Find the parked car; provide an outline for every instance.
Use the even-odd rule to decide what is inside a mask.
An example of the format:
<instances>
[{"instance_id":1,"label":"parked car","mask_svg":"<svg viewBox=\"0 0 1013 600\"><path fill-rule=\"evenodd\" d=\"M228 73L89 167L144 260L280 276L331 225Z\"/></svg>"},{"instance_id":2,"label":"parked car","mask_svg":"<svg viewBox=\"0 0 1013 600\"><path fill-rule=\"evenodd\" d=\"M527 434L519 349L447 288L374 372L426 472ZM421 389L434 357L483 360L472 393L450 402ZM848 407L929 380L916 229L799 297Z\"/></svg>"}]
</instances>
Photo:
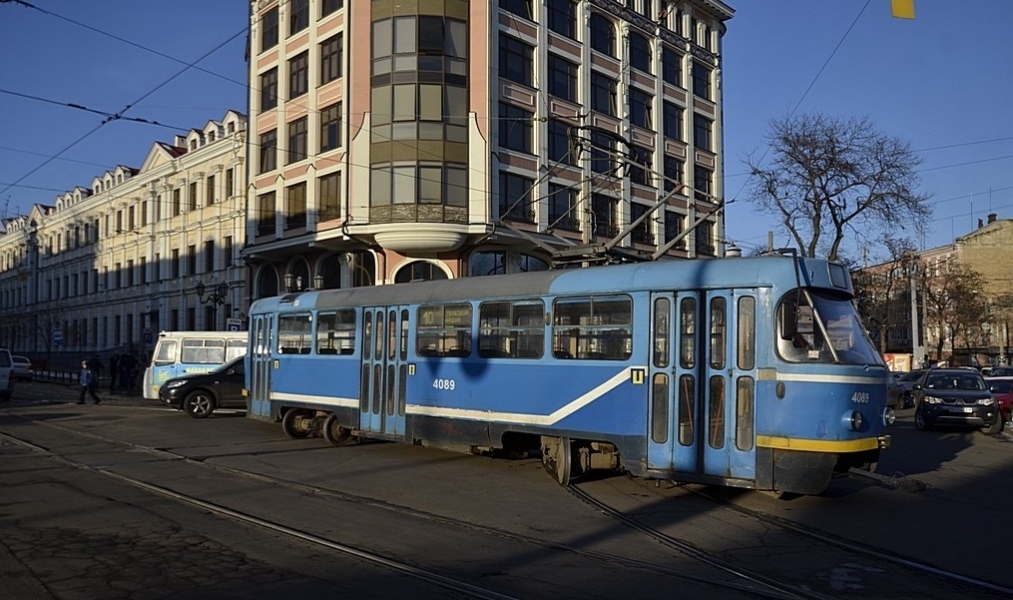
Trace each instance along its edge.
<instances>
[{"instance_id":1,"label":"parked car","mask_svg":"<svg viewBox=\"0 0 1013 600\"><path fill-rule=\"evenodd\" d=\"M905 408L906 393L904 387L899 381L900 377L905 374L900 372L894 372L888 380L888 388L887 405L897 410Z\"/></svg>"},{"instance_id":2,"label":"parked car","mask_svg":"<svg viewBox=\"0 0 1013 600\"><path fill-rule=\"evenodd\" d=\"M924 430L930 429L936 425L964 425L977 427L984 433L992 434L1000 431L1003 425L997 405L983 378L977 371L958 368L943 368L927 370L921 380L913 386L912 393L915 403L915 424L917 429Z\"/></svg>"},{"instance_id":3,"label":"parked car","mask_svg":"<svg viewBox=\"0 0 1013 600\"><path fill-rule=\"evenodd\" d=\"M171 407L182 410L194 418L206 418L219 408L246 408L246 401L243 395L245 367L244 357L238 357L209 372L194 374L167 380L159 389L159 399Z\"/></svg>"},{"instance_id":4,"label":"parked car","mask_svg":"<svg viewBox=\"0 0 1013 600\"><path fill-rule=\"evenodd\" d=\"M986 377L985 381L997 404L1001 415L1003 424L1009 421L1013 420L1013 376L1003 376L1001 377Z\"/></svg>"},{"instance_id":5,"label":"parked car","mask_svg":"<svg viewBox=\"0 0 1013 600\"><path fill-rule=\"evenodd\" d=\"M926 372L926 369L919 369L904 373L900 373L896 383L901 387L900 393L903 398L903 408L909 408L914 406L914 400L912 394L912 389L915 384L919 382Z\"/></svg>"},{"instance_id":6,"label":"parked car","mask_svg":"<svg viewBox=\"0 0 1013 600\"><path fill-rule=\"evenodd\" d=\"M1006 377L1013 376L1013 366L996 366L991 368L988 377Z\"/></svg>"},{"instance_id":7,"label":"parked car","mask_svg":"<svg viewBox=\"0 0 1013 600\"><path fill-rule=\"evenodd\" d=\"M34 372L31 361L29 358L17 355L12 355L13 373L12 375L15 380L31 382L34 377Z\"/></svg>"}]
</instances>

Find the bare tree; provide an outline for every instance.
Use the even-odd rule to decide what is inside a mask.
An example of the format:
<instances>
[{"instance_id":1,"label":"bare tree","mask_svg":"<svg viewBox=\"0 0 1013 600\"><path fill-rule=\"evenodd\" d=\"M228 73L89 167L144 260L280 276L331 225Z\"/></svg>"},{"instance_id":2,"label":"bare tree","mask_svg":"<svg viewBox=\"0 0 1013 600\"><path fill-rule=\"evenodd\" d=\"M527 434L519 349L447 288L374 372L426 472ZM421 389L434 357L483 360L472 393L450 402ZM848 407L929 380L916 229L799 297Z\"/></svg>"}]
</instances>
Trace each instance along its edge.
<instances>
[{"instance_id":1,"label":"bare tree","mask_svg":"<svg viewBox=\"0 0 1013 600\"><path fill-rule=\"evenodd\" d=\"M915 169L921 162L906 142L877 131L867 118L840 119L818 114L802 114L771 122L767 140L774 157L769 167L765 167L751 157L746 160L751 172L751 201L763 211L776 215L803 255L814 257L821 251L829 260L837 260L841 244L848 232L853 233L860 243L880 242L883 233L908 228L920 232L931 213L926 196L915 192L918 181Z\"/></svg>"},{"instance_id":2,"label":"bare tree","mask_svg":"<svg viewBox=\"0 0 1013 600\"><path fill-rule=\"evenodd\" d=\"M916 259L915 248L912 240L887 237L884 242L890 254L889 260L876 266L859 270L853 272L852 279L855 290L857 308L866 328L878 343L881 354L889 351L887 344L889 331L907 323L910 317L910 279L913 263Z\"/></svg>"},{"instance_id":3,"label":"bare tree","mask_svg":"<svg viewBox=\"0 0 1013 600\"><path fill-rule=\"evenodd\" d=\"M939 333L936 343L936 357L941 359L945 344L948 338L954 351L958 346L958 341L963 341L965 345L977 342L981 331L981 324L989 320L989 301L982 293L984 286L984 277L966 265L953 261L948 264L946 270L937 274L927 268L923 269L923 279L922 288L926 305L926 325L935 327Z\"/></svg>"}]
</instances>

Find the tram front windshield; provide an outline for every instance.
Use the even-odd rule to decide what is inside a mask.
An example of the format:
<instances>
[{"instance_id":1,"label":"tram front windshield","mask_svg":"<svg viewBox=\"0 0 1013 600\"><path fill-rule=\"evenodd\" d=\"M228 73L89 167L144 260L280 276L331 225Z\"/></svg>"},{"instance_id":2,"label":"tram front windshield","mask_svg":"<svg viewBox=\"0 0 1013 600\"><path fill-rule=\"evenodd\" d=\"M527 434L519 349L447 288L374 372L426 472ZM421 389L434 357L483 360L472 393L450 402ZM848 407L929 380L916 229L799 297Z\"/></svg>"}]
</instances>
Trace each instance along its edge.
<instances>
[{"instance_id":1,"label":"tram front windshield","mask_svg":"<svg viewBox=\"0 0 1013 600\"><path fill-rule=\"evenodd\" d=\"M778 311L778 350L783 359L793 362L839 363L886 366L866 333L851 300L812 290L801 290L787 295L781 301L782 309Z\"/></svg>"}]
</instances>

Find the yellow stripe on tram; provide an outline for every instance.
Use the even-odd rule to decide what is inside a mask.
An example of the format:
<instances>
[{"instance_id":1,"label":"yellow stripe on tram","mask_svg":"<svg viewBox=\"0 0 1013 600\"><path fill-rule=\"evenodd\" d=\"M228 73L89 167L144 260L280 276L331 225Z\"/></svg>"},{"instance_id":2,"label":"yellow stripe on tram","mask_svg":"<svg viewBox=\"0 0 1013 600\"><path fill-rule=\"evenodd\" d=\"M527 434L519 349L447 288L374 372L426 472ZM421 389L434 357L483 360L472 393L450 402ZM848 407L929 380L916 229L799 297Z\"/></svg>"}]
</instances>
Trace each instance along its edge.
<instances>
[{"instance_id":1,"label":"yellow stripe on tram","mask_svg":"<svg viewBox=\"0 0 1013 600\"><path fill-rule=\"evenodd\" d=\"M866 450L871 450L879 448L879 440L875 437L852 440L821 440L767 436L757 436L756 443L758 447L790 450L839 453L844 452L856 452Z\"/></svg>"}]
</instances>

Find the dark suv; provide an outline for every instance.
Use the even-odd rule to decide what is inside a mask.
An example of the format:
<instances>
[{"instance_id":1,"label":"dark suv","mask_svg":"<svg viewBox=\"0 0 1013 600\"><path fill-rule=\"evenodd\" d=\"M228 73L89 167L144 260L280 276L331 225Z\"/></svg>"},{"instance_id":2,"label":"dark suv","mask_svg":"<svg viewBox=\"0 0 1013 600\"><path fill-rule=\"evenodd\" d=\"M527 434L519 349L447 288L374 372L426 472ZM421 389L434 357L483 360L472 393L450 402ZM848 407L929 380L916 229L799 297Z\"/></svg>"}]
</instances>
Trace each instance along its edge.
<instances>
[{"instance_id":1,"label":"dark suv","mask_svg":"<svg viewBox=\"0 0 1013 600\"><path fill-rule=\"evenodd\" d=\"M913 386L912 393L915 403L915 425L920 430L926 430L938 424L977 426L984 433L998 433L1002 426L1002 422L996 402L980 374L974 370L955 368L944 368L927 370L921 380Z\"/></svg>"}]
</instances>

